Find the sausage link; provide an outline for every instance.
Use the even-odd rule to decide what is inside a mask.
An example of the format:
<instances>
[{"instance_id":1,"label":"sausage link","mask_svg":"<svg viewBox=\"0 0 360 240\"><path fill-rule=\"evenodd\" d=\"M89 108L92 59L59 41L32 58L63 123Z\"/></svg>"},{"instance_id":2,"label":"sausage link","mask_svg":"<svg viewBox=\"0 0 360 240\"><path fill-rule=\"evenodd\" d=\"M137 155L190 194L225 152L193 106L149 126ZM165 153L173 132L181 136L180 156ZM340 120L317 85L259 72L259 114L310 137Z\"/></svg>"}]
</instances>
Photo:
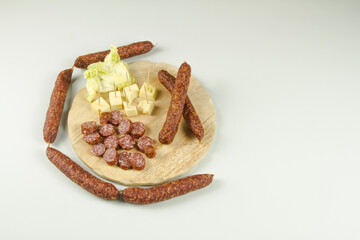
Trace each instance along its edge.
<instances>
[{"instance_id":1,"label":"sausage link","mask_svg":"<svg viewBox=\"0 0 360 240\"><path fill-rule=\"evenodd\" d=\"M183 111L188 88L190 81L191 71L191 67L185 62L180 66L174 86L171 92L171 100L169 108L166 119L162 128L159 134L159 141L164 144L170 144L174 139L177 132Z\"/></svg>"},{"instance_id":2,"label":"sausage link","mask_svg":"<svg viewBox=\"0 0 360 240\"><path fill-rule=\"evenodd\" d=\"M197 113L188 96L186 96L184 108L183 112L183 116L188 126L195 135L199 141L200 143L204 136L204 129L202 125L201 121ZM171 93L175 83L175 78L171 74L164 70L160 70L158 73L158 78L159 80L170 93Z\"/></svg>"},{"instance_id":3,"label":"sausage link","mask_svg":"<svg viewBox=\"0 0 360 240\"><path fill-rule=\"evenodd\" d=\"M147 204L154 203L170 199L177 196L183 195L192 191L197 190L203 188L207 186L212 182L214 174L200 174L198 175L189 176L181 179L178 179L161 185L149 188L139 188L137 187L127 188L122 191L122 199L127 202L138 204Z\"/></svg>"},{"instance_id":4,"label":"sausage link","mask_svg":"<svg viewBox=\"0 0 360 240\"><path fill-rule=\"evenodd\" d=\"M65 100L68 89L71 82L72 72L73 74L73 69L68 69L59 73L51 96L49 105L43 130L43 137L46 143L53 143L55 140L57 135Z\"/></svg>"},{"instance_id":5,"label":"sausage link","mask_svg":"<svg viewBox=\"0 0 360 240\"><path fill-rule=\"evenodd\" d=\"M80 186L87 191L97 196L106 200L115 200L119 199L120 193L116 187L112 184L101 180L91 174L82 168L68 157L59 151L51 147L47 147L46 154L50 161L62 172L69 178Z\"/></svg>"},{"instance_id":6,"label":"sausage link","mask_svg":"<svg viewBox=\"0 0 360 240\"><path fill-rule=\"evenodd\" d=\"M124 46L118 47L118 53L120 57L120 59L124 59L139 55L144 54L150 51L155 46L149 41L141 41L143 42L138 42L134 43ZM110 50L106 50L108 51L104 51L90 54L81 56L76 59L74 65L75 67L80 68L87 68L90 64L95 63L100 61L104 61L105 57L110 53Z\"/></svg>"}]
</instances>

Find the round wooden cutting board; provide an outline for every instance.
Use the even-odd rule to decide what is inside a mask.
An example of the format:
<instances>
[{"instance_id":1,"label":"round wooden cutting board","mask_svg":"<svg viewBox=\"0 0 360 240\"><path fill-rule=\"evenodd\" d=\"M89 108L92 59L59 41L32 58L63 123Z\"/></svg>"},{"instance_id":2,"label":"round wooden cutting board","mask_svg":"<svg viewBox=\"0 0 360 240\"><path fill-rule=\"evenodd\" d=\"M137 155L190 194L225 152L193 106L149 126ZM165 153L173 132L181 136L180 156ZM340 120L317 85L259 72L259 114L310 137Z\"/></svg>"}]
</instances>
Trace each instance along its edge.
<instances>
[{"instance_id":1,"label":"round wooden cutting board","mask_svg":"<svg viewBox=\"0 0 360 240\"><path fill-rule=\"evenodd\" d=\"M98 175L111 181L130 186L147 185L154 185L166 182L184 174L192 168L202 159L209 149L215 134L216 122L216 113L210 96L194 77L191 77L188 95L192 102L203 124L205 131L205 135L201 144L188 128L182 117L180 124L179 129L173 142L169 145L159 145L156 152L156 157L152 159L145 157L146 161L146 166L144 170L138 171L132 169L128 170L124 170L117 166L110 166L106 164L102 157L98 157L91 154L90 150L91 146L83 141L81 131L81 124L88 121L95 121L99 124L98 114L92 110L90 103L86 100L87 92L86 88L81 89L74 98L68 117L69 136L75 151L81 160ZM128 118L133 122L140 121L144 123L146 127L146 131L145 135L150 136L158 144L158 134L161 129L166 117L169 106L171 95L158 79L157 74L159 70L166 70L176 77L177 67L163 63L155 63L147 61L137 61L129 64L130 72L134 78L139 88L147 81L148 71L150 71L150 78L149 83L155 86L158 90L158 96L155 102L155 108L152 115L139 114L138 116ZM108 97L106 93L103 98L108 101ZM133 104L138 104L138 98ZM134 149L130 152L140 152ZM125 115L124 110L119 110Z\"/></svg>"}]
</instances>

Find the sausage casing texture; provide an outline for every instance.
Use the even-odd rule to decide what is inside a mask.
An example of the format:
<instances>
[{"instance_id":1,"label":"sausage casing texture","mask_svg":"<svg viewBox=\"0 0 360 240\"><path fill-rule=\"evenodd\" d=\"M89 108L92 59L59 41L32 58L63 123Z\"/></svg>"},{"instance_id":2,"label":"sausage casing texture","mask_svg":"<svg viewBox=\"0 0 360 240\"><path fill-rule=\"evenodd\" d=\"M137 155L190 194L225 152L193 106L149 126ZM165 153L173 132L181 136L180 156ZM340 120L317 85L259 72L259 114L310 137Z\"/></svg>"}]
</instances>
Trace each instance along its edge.
<instances>
[{"instance_id":1,"label":"sausage casing texture","mask_svg":"<svg viewBox=\"0 0 360 240\"><path fill-rule=\"evenodd\" d=\"M144 54L150 51L155 46L149 41L141 41L143 42L138 42L134 43L124 46L118 47L118 53L120 57L120 59L124 59L139 55ZM81 56L76 59L74 65L75 67L80 68L87 68L90 64L95 63L100 61L104 61L105 57L110 53L110 50L106 50L108 51L104 51L90 54Z\"/></svg>"},{"instance_id":2,"label":"sausage casing texture","mask_svg":"<svg viewBox=\"0 0 360 240\"><path fill-rule=\"evenodd\" d=\"M197 113L188 96L186 96L185 103L183 111L183 116L188 126L192 131L200 142L203 139L204 135L204 129L202 125L201 121ZM158 73L158 78L159 80L169 92L172 92L175 82L175 78L171 74L164 70L160 70Z\"/></svg>"},{"instance_id":3,"label":"sausage casing texture","mask_svg":"<svg viewBox=\"0 0 360 240\"><path fill-rule=\"evenodd\" d=\"M170 144L174 139L177 132L183 111L188 88L190 81L191 71L191 67L185 62L180 66L174 86L171 92L171 100L169 108L166 119L162 128L159 134L159 141L164 144Z\"/></svg>"},{"instance_id":4,"label":"sausage casing texture","mask_svg":"<svg viewBox=\"0 0 360 240\"><path fill-rule=\"evenodd\" d=\"M65 101L68 89L71 82L72 74L74 69L68 69L59 73L53 89L44 125L43 132L43 138L46 143L52 143L55 141L58 131Z\"/></svg>"},{"instance_id":5,"label":"sausage casing texture","mask_svg":"<svg viewBox=\"0 0 360 240\"><path fill-rule=\"evenodd\" d=\"M175 180L164 184L149 188L139 188L137 187L127 188L122 191L122 199L127 202L138 204L147 204L154 203L170 199L174 197L182 195L190 192L196 190L203 188L207 186L212 182L214 174L199 174L197 175L189 176L184 178Z\"/></svg>"},{"instance_id":6,"label":"sausage casing texture","mask_svg":"<svg viewBox=\"0 0 360 240\"><path fill-rule=\"evenodd\" d=\"M93 194L97 196L106 200L117 200L121 194L118 190L113 184L103 181L99 179L80 167L78 164L73 161L68 157L59 151L51 147L47 147L46 154L50 161L71 180L76 183L84 189Z\"/></svg>"}]
</instances>

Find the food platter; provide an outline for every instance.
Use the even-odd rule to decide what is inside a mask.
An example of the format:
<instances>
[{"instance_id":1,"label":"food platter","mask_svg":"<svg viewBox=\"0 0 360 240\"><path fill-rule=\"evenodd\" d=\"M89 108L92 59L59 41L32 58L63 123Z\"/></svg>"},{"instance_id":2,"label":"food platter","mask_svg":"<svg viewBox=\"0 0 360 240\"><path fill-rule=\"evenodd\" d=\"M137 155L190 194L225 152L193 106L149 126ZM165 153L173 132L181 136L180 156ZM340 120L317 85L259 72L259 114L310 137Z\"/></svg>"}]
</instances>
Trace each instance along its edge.
<instances>
[{"instance_id":1,"label":"food platter","mask_svg":"<svg viewBox=\"0 0 360 240\"><path fill-rule=\"evenodd\" d=\"M116 166L110 166L100 157L92 155L90 151L91 146L83 141L81 131L81 124L88 121L97 121L99 124L99 117L97 113L93 111L90 104L86 99L87 92L85 87L76 94L68 115L68 127L70 140L76 153L81 160L98 175L108 180L128 186L153 185L161 184L184 174L193 168L205 155L208 151L214 138L216 126L216 114L214 106L210 97L207 92L194 77L191 77L188 95L192 102L203 124L205 134L201 143L199 143L196 137L188 128L185 121L181 120L177 134L174 141L170 145L159 144L157 148L157 153L156 157L151 159L146 158L146 164L145 169L141 171L132 170L124 170ZM132 122L139 121L144 123L146 127L146 135L154 139L157 144L158 134L165 120L171 97L171 95L159 81L157 77L158 71L165 70L176 77L177 67L164 63L155 63L147 61L138 61L129 64L131 74L135 79L136 83L140 86L147 80L149 70L150 76L149 83L155 86L158 90L158 96L155 103L156 107L152 115L146 115L142 114L129 118ZM130 152L138 152L135 148ZM105 94L103 99L108 100Z\"/></svg>"}]
</instances>

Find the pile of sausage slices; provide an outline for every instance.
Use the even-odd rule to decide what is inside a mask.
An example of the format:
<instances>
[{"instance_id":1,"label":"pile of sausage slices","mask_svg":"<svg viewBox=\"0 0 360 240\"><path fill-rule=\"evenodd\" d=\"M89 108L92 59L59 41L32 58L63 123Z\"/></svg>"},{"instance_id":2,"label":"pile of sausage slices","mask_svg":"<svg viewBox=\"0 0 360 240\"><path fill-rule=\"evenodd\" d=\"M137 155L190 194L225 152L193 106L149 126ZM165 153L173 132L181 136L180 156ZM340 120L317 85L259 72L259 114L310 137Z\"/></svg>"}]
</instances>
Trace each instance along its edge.
<instances>
[{"instance_id":1,"label":"pile of sausage slices","mask_svg":"<svg viewBox=\"0 0 360 240\"><path fill-rule=\"evenodd\" d=\"M119 191L113 184L104 181L89 173L60 151L50 146L56 139L66 96L71 80L74 66L81 69L87 68L90 64L103 61L110 50L80 56L76 59L73 67L59 73L52 92L43 130L44 141L48 144L46 155L51 162L70 179L89 192L106 200L118 200L138 204L150 204L170 199L208 186L213 181L213 174L201 174L189 176L149 188L129 187ZM155 147L151 138L144 136L145 130L144 124L140 122L134 123L122 116L120 112L115 111L103 116L100 127L96 127L96 122L87 122L82 124L81 130L84 135L84 141L93 145L91 150L94 155L102 156L109 165L118 164L123 170L128 162L135 170L142 170L146 163L142 162L143 156L139 153L122 152L118 156L115 149L119 146L123 149L132 148L136 145L138 149L149 157L155 156ZM164 144L170 144L173 140L178 129L181 115L200 142L204 135L204 129L196 112L187 94L191 73L191 68L187 63L183 63L180 67L176 78L162 69L158 74L159 80L171 93L171 101L165 122L159 134L159 141ZM153 49L154 45L149 40L118 47L119 58L124 59L147 53ZM116 128L121 137L115 135Z\"/></svg>"},{"instance_id":2,"label":"pile of sausage slices","mask_svg":"<svg viewBox=\"0 0 360 240\"><path fill-rule=\"evenodd\" d=\"M153 139L147 136L144 136L146 129L144 123L140 122L134 122L124 117L120 111L113 111L111 112L105 112L100 114L100 126L98 127L95 121L84 122L81 126L81 133L84 134L83 140L87 143L92 145L91 149L91 153L96 156L102 156L106 163L111 166L117 165L122 169L127 170L132 168L136 170L143 170L145 167L145 159L141 153L132 153L128 151L132 149L136 146L139 151L143 153L149 158L153 158L156 156L156 152ZM119 149L125 150L118 154L117 151Z\"/></svg>"}]
</instances>

